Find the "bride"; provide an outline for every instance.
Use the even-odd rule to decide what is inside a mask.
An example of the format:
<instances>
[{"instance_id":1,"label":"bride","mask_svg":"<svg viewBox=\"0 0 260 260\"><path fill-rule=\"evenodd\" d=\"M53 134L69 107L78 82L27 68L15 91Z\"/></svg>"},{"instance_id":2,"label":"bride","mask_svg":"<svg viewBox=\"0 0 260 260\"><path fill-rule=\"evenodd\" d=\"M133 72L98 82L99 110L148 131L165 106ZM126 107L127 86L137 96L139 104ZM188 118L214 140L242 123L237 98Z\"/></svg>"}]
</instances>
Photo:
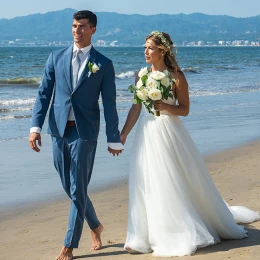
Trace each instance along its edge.
<instances>
[{"instance_id":1,"label":"bride","mask_svg":"<svg viewBox=\"0 0 260 260\"><path fill-rule=\"evenodd\" d=\"M184 75L177 63L173 50L173 44L169 35L163 32L154 31L146 37L145 52L144 51L146 62L151 64L150 72L168 70L170 77L176 81L172 88L173 97L163 101L156 101L154 109L160 111L161 115L156 117L146 111L139 120L133 145L129 182L129 202L128 227L125 248L129 253L146 253L153 252L154 256L168 257L189 255L195 252L197 248L203 247L217 243L222 239L241 239L247 237L247 231L236 223L249 223L259 219L258 213L244 207L231 207L222 199L209 174L199 152L178 116L187 116L189 112L189 103L188 85ZM127 136L137 121L141 111L141 104L134 104L131 108L121 134L121 142L125 143ZM136 83L140 80L137 75Z\"/></svg>"}]
</instances>

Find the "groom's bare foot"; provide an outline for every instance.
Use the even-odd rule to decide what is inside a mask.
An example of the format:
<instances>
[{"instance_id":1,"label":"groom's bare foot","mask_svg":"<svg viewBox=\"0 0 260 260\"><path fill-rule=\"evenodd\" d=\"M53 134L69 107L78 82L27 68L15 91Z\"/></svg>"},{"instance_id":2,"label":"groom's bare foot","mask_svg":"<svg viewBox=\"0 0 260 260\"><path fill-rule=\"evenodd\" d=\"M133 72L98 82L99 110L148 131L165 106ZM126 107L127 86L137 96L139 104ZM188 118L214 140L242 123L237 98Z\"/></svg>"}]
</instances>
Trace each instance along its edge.
<instances>
[{"instance_id":1,"label":"groom's bare foot","mask_svg":"<svg viewBox=\"0 0 260 260\"><path fill-rule=\"evenodd\" d=\"M73 253L72 255L73 248L68 248L64 246L63 246L61 251L59 255L56 258L56 260L72 260L73 258Z\"/></svg>"},{"instance_id":2,"label":"groom's bare foot","mask_svg":"<svg viewBox=\"0 0 260 260\"><path fill-rule=\"evenodd\" d=\"M97 250L101 249L102 245L101 236L101 234L104 228L102 224L101 224L95 229L91 230L92 241L93 241L91 249L93 250Z\"/></svg>"}]
</instances>

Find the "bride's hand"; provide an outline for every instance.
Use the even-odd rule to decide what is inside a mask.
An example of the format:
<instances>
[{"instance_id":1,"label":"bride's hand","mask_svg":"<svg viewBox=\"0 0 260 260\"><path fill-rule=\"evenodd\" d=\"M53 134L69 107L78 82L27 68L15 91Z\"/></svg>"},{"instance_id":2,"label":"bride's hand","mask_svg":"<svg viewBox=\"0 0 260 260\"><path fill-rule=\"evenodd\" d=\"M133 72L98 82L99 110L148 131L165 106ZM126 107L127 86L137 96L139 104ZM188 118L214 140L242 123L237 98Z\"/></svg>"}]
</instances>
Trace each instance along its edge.
<instances>
[{"instance_id":1,"label":"bride's hand","mask_svg":"<svg viewBox=\"0 0 260 260\"><path fill-rule=\"evenodd\" d=\"M127 138L128 137L122 134L120 136L121 143L124 145L126 141Z\"/></svg>"},{"instance_id":2,"label":"bride's hand","mask_svg":"<svg viewBox=\"0 0 260 260\"><path fill-rule=\"evenodd\" d=\"M154 105L154 109L157 111L167 110L167 104L166 104L161 100L157 100L159 101L155 101Z\"/></svg>"}]
</instances>

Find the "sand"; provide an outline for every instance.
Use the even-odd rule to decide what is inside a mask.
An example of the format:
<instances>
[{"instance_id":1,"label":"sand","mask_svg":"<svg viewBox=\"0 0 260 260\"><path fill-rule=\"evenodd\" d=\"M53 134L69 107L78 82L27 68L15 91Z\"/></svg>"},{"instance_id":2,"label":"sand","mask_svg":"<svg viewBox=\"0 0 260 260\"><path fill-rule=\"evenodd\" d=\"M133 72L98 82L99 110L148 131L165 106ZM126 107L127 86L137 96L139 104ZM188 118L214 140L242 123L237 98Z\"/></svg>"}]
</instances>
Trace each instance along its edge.
<instances>
[{"instance_id":1,"label":"sand","mask_svg":"<svg viewBox=\"0 0 260 260\"><path fill-rule=\"evenodd\" d=\"M67 226L67 221L69 209L69 200L65 199L52 200L42 203L35 204L25 209L7 211L5 217L0 223L0 259L11 260L27 259L28 260L41 260L54 259L59 252L62 245ZM243 205L257 211L260 211L260 179L259 175L260 163L260 142L256 141L240 147L220 152L206 157L205 161L215 183L224 199L231 205ZM157 259L150 254L142 255L129 255L123 248L126 234L127 222L128 192L127 180L115 186L102 191L94 192L90 194L98 215L105 228L102 236L103 244L102 250L98 251L94 251L90 250L91 244L90 233L86 224L84 228L79 248L74 250L74 259L120 259ZM183 260L189 259L200 260L224 260L228 259L237 260L247 260L260 259L260 222L256 222L246 226L249 233L249 238L241 240L226 240L219 244L199 250L191 256L187 256L180 258Z\"/></svg>"}]
</instances>

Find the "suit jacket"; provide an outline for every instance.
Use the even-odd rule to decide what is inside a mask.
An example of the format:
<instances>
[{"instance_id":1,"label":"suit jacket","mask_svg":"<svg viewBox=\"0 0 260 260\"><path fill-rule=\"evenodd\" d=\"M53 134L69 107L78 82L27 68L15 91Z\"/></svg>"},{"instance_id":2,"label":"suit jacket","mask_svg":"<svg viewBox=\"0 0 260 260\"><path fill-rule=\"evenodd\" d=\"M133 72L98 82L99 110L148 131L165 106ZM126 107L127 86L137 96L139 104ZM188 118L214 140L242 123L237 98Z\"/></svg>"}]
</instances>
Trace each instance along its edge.
<instances>
[{"instance_id":1,"label":"suit jacket","mask_svg":"<svg viewBox=\"0 0 260 260\"><path fill-rule=\"evenodd\" d=\"M48 58L34 107L31 122L31 127L38 127L42 128L49 106L50 106L49 117L49 122L48 133L57 137L63 137L71 106L73 110L79 137L85 140L97 141L100 125L100 112L98 100L101 93L104 110L104 115L106 123L106 128L107 142L114 143L120 143L120 137L118 129L118 117L116 107L116 97L115 74L112 61L107 58L92 47L90 53L89 62L98 64L99 69L96 73L92 73L88 77L89 69L86 65L74 89L72 85L71 65L73 48L72 46L64 49L53 51Z\"/></svg>"}]
</instances>

